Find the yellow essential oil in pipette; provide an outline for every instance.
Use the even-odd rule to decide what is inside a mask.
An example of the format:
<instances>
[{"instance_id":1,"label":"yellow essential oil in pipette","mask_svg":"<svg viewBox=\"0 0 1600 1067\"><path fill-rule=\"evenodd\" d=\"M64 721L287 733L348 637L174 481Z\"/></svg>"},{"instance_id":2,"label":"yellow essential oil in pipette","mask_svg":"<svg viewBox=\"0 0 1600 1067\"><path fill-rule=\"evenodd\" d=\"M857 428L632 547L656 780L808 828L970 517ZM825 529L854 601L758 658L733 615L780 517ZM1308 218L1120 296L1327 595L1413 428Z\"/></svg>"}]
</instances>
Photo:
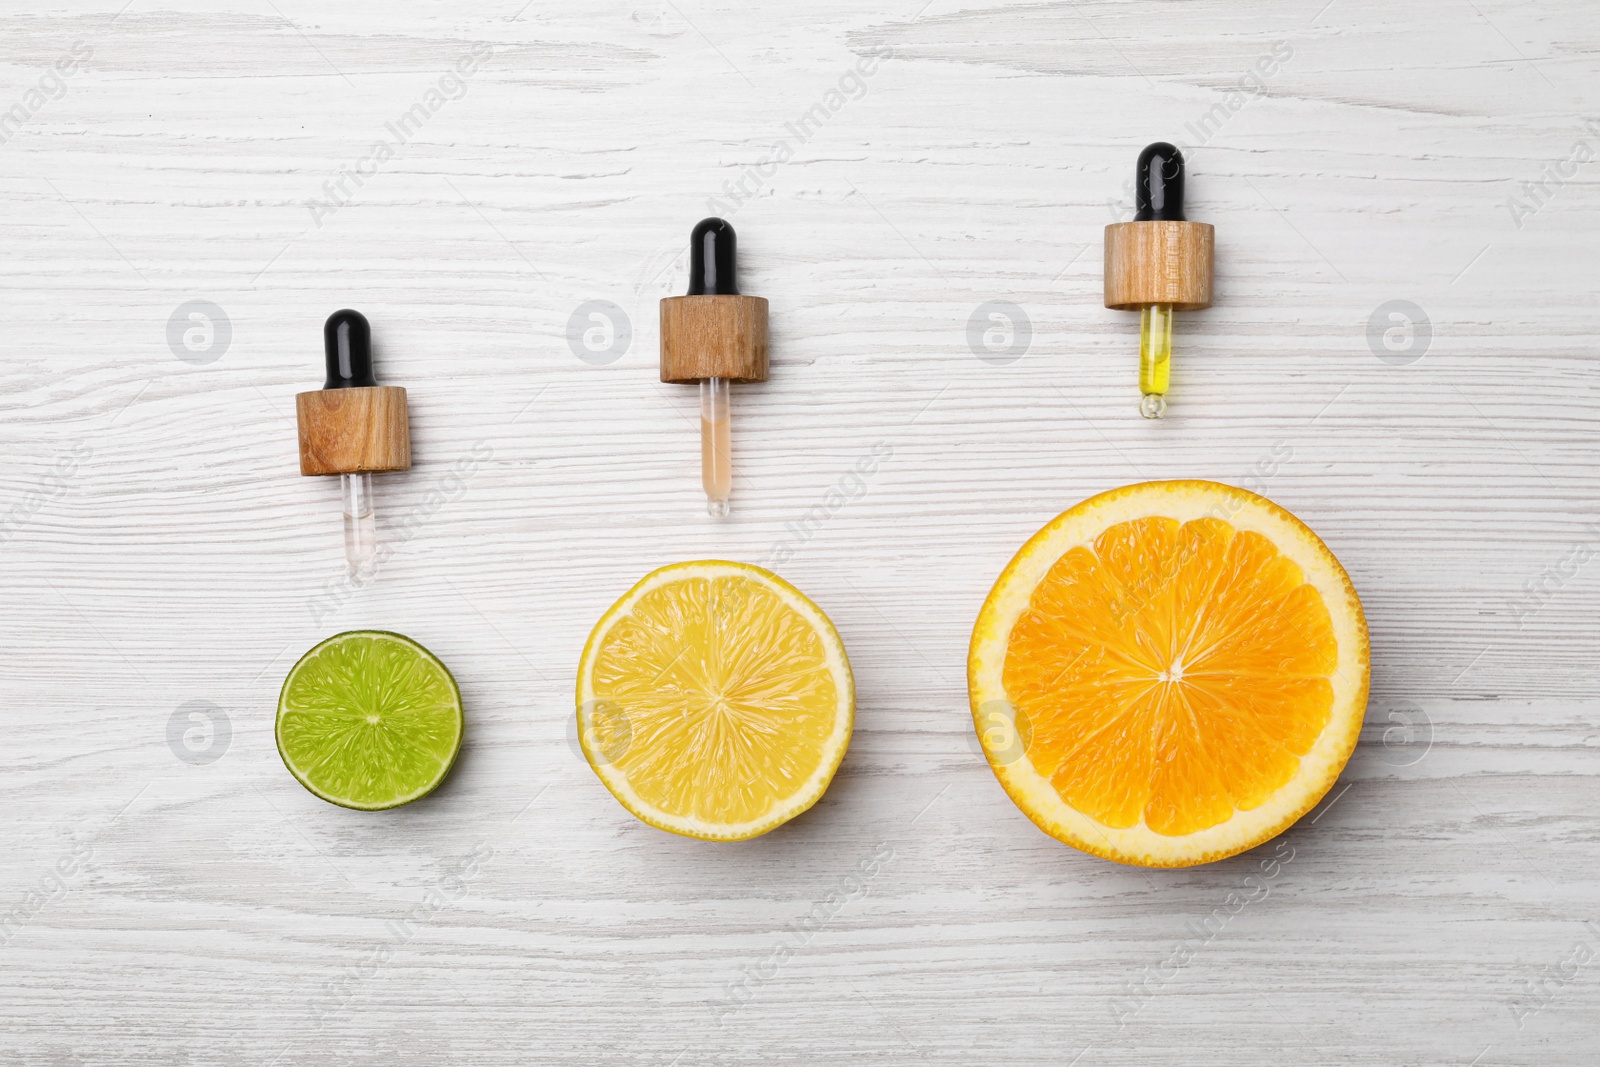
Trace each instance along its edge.
<instances>
[{"instance_id":1,"label":"yellow essential oil in pipette","mask_svg":"<svg viewBox=\"0 0 1600 1067\"><path fill-rule=\"evenodd\" d=\"M1165 395L1169 387L1173 310L1170 304L1148 304L1141 308L1140 363L1141 414L1147 418L1161 418L1166 406Z\"/></svg>"}]
</instances>

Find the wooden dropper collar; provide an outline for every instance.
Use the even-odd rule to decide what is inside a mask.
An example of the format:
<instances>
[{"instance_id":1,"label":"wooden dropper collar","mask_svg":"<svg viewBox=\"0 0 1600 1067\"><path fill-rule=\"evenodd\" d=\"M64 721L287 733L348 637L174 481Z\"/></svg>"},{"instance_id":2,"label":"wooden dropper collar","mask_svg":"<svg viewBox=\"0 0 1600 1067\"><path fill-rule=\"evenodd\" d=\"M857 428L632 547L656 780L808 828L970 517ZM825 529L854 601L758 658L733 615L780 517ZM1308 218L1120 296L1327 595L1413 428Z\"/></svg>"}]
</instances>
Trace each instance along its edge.
<instances>
[{"instance_id":1,"label":"wooden dropper collar","mask_svg":"<svg viewBox=\"0 0 1600 1067\"><path fill-rule=\"evenodd\" d=\"M306 475L335 475L403 470L412 466L406 389L377 385L373 376L370 326L363 314L347 309L331 314L324 327L327 379L323 389L296 394L301 474Z\"/></svg>"}]
</instances>

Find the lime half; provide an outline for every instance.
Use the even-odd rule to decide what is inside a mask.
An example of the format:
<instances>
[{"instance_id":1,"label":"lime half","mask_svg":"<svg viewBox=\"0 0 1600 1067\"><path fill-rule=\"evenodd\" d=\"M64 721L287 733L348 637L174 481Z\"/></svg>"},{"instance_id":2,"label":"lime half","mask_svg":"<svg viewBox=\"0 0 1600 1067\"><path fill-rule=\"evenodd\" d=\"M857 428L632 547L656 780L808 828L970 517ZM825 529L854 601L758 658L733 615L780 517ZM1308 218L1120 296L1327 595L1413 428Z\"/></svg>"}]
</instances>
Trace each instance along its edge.
<instances>
[{"instance_id":1,"label":"lime half","mask_svg":"<svg viewBox=\"0 0 1600 1067\"><path fill-rule=\"evenodd\" d=\"M399 634L380 631L351 631L329 638L308 651L290 671L281 691L276 721L276 739L283 762L302 785L322 799L351 809L378 810L400 806L430 793L446 777L459 751L464 723L460 691L446 666L423 646Z\"/></svg>"}]
</instances>

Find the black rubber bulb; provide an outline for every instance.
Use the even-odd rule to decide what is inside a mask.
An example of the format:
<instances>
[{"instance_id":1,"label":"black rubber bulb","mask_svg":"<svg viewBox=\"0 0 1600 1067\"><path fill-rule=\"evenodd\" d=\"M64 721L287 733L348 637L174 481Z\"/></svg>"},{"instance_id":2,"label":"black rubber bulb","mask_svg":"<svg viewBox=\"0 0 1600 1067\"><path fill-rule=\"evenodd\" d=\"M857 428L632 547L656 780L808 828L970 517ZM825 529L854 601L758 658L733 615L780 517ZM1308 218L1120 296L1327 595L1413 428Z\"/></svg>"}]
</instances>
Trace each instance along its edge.
<instances>
[{"instance_id":1,"label":"black rubber bulb","mask_svg":"<svg viewBox=\"0 0 1600 1067\"><path fill-rule=\"evenodd\" d=\"M1181 151L1170 143L1158 142L1145 147L1138 158L1136 182L1136 208L1135 221L1185 221L1184 202L1185 164Z\"/></svg>"},{"instance_id":2,"label":"black rubber bulb","mask_svg":"<svg viewBox=\"0 0 1600 1067\"><path fill-rule=\"evenodd\" d=\"M329 315L324 328L325 352L327 376L324 388L329 389L375 386L371 348L371 333L369 321L357 311L345 309Z\"/></svg>"},{"instance_id":3,"label":"black rubber bulb","mask_svg":"<svg viewBox=\"0 0 1600 1067\"><path fill-rule=\"evenodd\" d=\"M721 218L712 217L703 220L693 228L691 241L688 295L739 295L736 278L736 234L731 224Z\"/></svg>"}]
</instances>

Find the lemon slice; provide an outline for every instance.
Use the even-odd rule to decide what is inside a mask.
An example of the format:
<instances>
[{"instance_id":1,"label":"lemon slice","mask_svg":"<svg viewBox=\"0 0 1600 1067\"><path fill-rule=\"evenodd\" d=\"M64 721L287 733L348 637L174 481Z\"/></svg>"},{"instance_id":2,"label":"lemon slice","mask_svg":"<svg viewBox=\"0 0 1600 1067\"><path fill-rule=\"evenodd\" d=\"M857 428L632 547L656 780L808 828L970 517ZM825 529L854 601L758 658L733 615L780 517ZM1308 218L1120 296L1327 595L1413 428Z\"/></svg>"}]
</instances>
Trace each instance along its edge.
<instances>
[{"instance_id":1,"label":"lemon slice","mask_svg":"<svg viewBox=\"0 0 1600 1067\"><path fill-rule=\"evenodd\" d=\"M1287 511L1254 493L1206 481L1137 484L1086 500L1050 522L1023 547L997 580L974 627L969 658L969 689L974 721L991 767L1012 799L1042 830L1086 852L1137 866L1185 866L1230 856L1270 840L1311 809L1334 783L1354 748L1366 710L1370 670L1367 626L1357 594L1340 563L1314 533Z\"/></svg>"},{"instance_id":2,"label":"lemon slice","mask_svg":"<svg viewBox=\"0 0 1600 1067\"><path fill-rule=\"evenodd\" d=\"M576 692L579 740L586 758L604 785L630 813L651 826L699 839L733 842L766 833L811 807L825 791L847 748L855 714L853 679L842 641L824 612L791 585L765 569L723 560L674 564L651 572L610 608L594 627L580 661Z\"/></svg>"}]
</instances>

